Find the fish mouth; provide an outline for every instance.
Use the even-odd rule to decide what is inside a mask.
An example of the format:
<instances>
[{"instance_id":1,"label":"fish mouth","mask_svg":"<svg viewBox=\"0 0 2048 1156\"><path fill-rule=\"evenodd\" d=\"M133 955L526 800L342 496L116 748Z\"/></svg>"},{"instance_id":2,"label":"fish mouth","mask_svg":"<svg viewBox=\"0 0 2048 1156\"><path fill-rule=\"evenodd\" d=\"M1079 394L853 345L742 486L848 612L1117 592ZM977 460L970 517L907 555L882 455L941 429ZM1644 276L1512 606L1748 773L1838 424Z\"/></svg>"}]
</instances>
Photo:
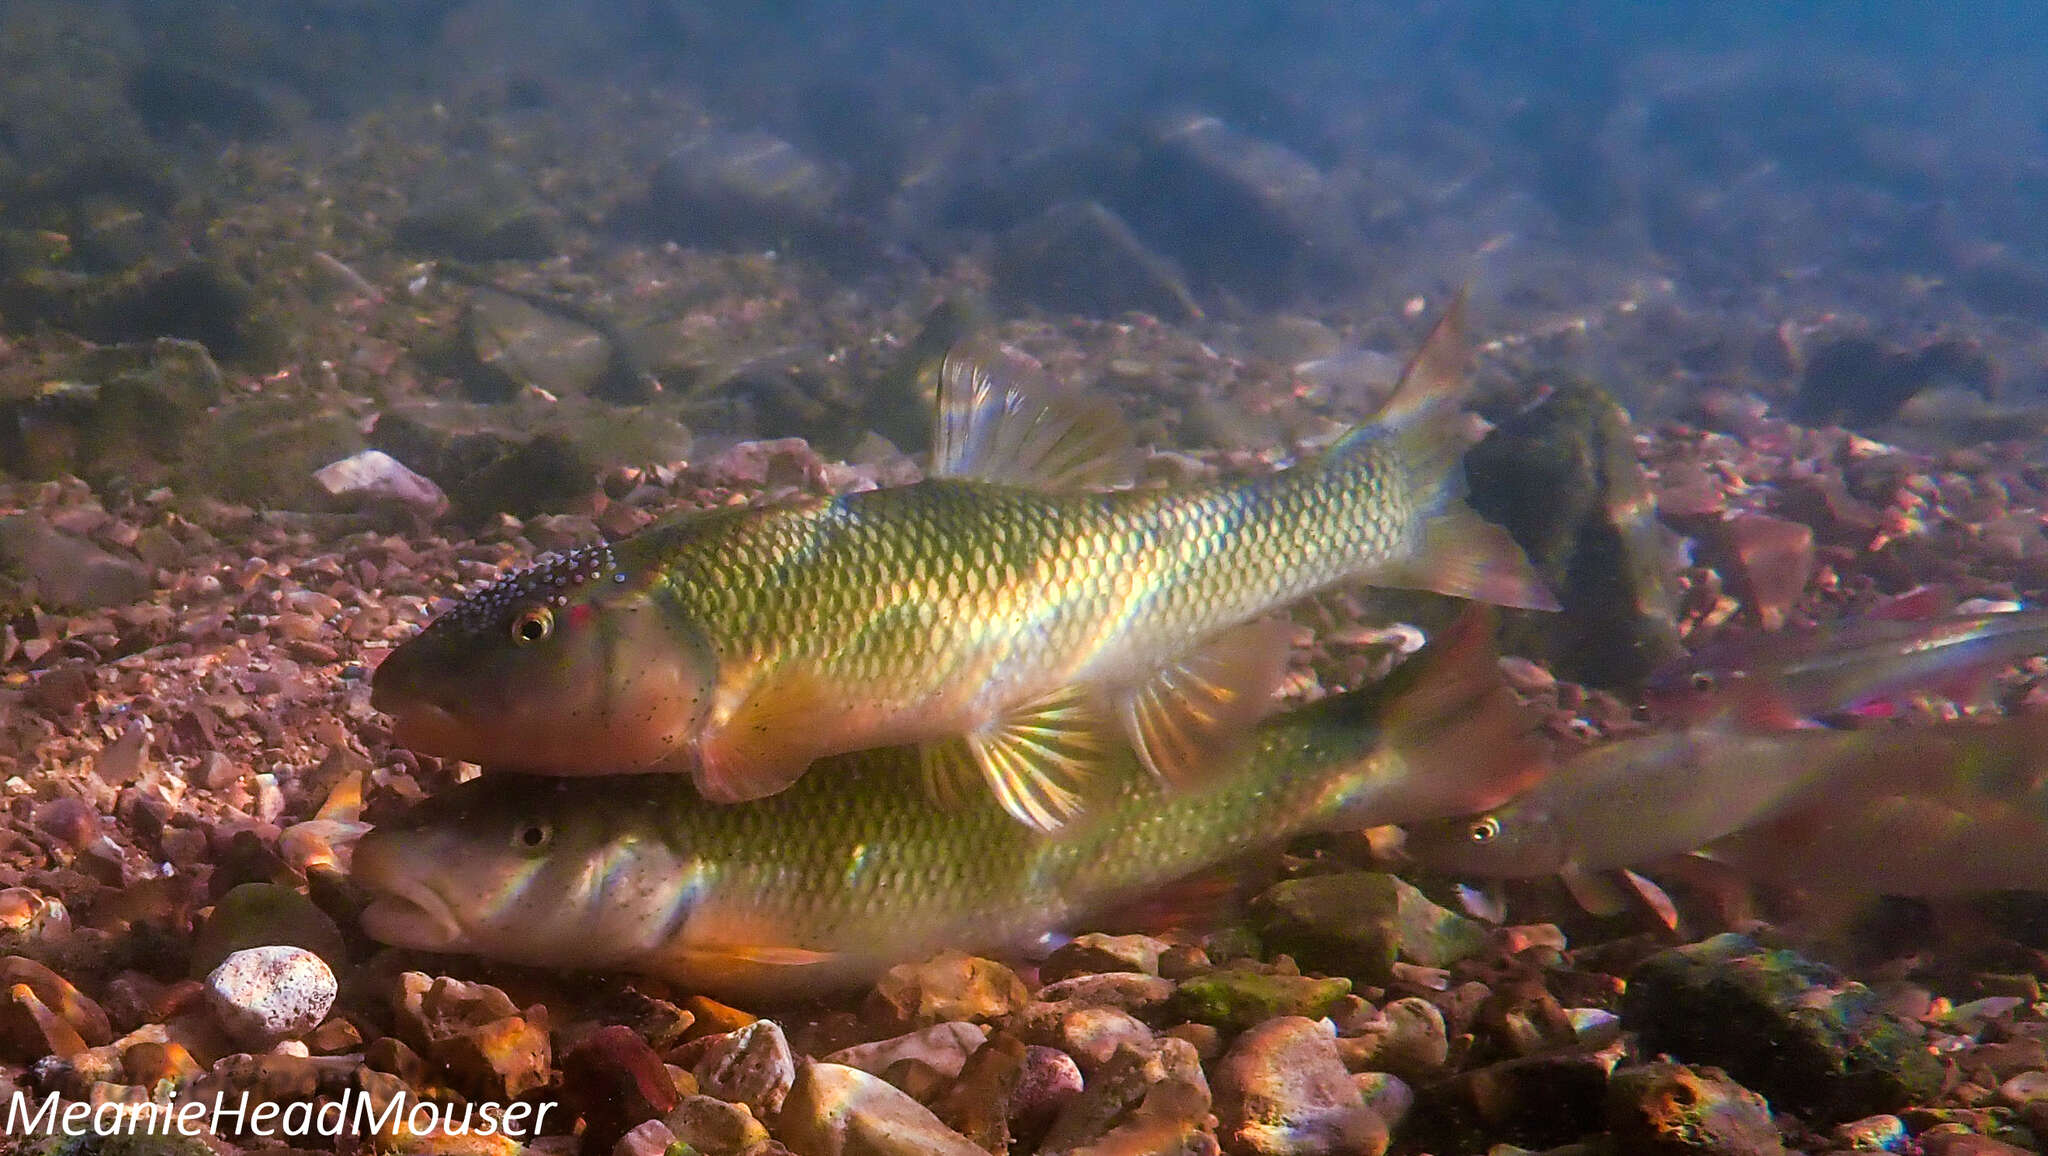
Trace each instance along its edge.
<instances>
[{"instance_id":1,"label":"fish mouth","mask_svg":"<svg viewBox=\"0 0 2048 1156\"><path fill-rule=\"evenodd\" d=\"M472 745L474 729L454 712L435 704L416 700L378 704L373 690L372 706L390 715L393 720L391 735L393 742L416 752L441 757L464 757L461 753Z\"/></svg>"},{"instance_id":2,"label":"fish mouth","mask_svg":"<svg viewBox=\"0 0 2048 1156\"><path fill-rule=\"evenodd\" d=\"M403 870L378 851L384 844L376 840L373 833L358 846L352 874L357 882L371 893L370 902L361 915L362 928L371 938L395 946L434 951L452 949L464 939L464 932L447 900L423 882L407 877Z\"/></svg>"}]
</instances>

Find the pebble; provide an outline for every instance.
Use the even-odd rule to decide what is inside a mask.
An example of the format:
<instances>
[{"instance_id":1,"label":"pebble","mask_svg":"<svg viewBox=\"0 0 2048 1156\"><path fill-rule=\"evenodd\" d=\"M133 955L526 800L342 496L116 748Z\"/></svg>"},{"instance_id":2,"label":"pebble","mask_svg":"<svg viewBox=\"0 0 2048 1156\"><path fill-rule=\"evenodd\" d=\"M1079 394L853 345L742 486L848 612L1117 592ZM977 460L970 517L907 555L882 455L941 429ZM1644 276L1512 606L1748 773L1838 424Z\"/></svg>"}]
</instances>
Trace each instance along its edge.
<instances>
[{"instance_id":1,"label":"pebble","mask_svg":"<svg viewBox=\"0 0 2048 1156\"><path fill-rule=\"evenodd\" d=\"M1028 1002L1029 992L1013 971L998 962L951 950L921 963L899 965L884 975L875 987L874 998L882 1017L910 1028L920 1028L947 1021L986 1022L1008 1015Z\"/></svg>"},{"instance_id":2,"label":"pebble","mask_svg":"<svg viewBox=\"0 0 2048 1156\"><path fill-rule=\"evenodd\" d=\"M295 1039L317 1028L331 1009L337 994L337 980L330 966L316 954L299 947L275 945L242 949L230 955L206 977L208 999L226 1031L237 1042L254 1050L265 1050L284 1040Z\"/></svg>"},{"instance_id":3,"label":"pebble","mask_svg":"<svg viewBox=\"0 0 2048 1156\"><path fill-rule=\"evenodd\" d=\"M1252 1156L1378 1156L1389 1144L1388 1126L1365 1102L1362 1092L1345 1067L1328 1026L1301 1016L1272 1019L1243 1032L1215 1068L1215 1109L1225 1150Z\"/></svg>"},{"instance_id":4,"label":"pebble","mask_svg":"<svg viewBox=\"0 0 2048 1156\"><path fill-rule=\"evenodd\" d=\"M677 1053L679 1063L685 1055L702 1092L731 1102L744 1103L759 1116L772 1116L782 1108L796 1074L793 1055L782 1029L772 1020L758 1020L736 1031L699 1039Z\"/></svg>"},{"instance_id":5,"label":"pebble","mask_svg":"<svg viewBox=\"0 0 2048 1156\"><path fill-rule=\"evenodd\" d=\"M223 895L193 941L193 974L209 974L232 954L241 949L270 946L293 946L312 952L337 968L348 962L343 937L334 920L297 889L266 882L251 882L236 886Z\"/></svg>"},{"instance_id":6,"label":"pebble","mask_svg":"<svg viewBox=\"0 0 2048 1156\"><path fill-rule=\"evenodd\" d=\"M1102 1067L1122 1046L1144 1046L1152 1041L1153 1033L1150 1028L1127 1013L1113 1008L1079 1008L1065 1011L1052 1023L1050 1032L1019 1028L1027 1042L1057 1047L1075 1060L1083 1072L1091 1075Z\"/></svg>"},{"instance_id":7,"label":"pebble","mask_svg":"<svg viewBox=\"0 0 2048 1156\"><path fill-rule=\"evenodd\" d=\"M1025 1073L1029 1048L1018 1037L1004 1031L991 1036L968 1060L950 1088L930 1105L939 1119L990 1153L1007 1153L1014 1147L1010 1120L1014 1100Z\"/></svg>"},{"instance_id":8,"label":"pebble","mask_svg":"<svg viewBox=\"0 0 2048 1156\"><path fill-rule=\"evenodd\" d=\"M1390 1132L1397 1131L1415 1104L1416 1095L1412 1087L1398 1076L1382 1072L1356 1073L1352 1078L1365 1102L1386 1124Z\"/></svg>"},{"instance_id":9,"label":"pebble","mask_svg":"<svg viewBox=\"0 0 2048 1156\"><path fill-rule=\"evenodd\" d=\"M551 1076L552 1049L544 1013L530 1021L499 988L409 971L402 974L392 1000L395 1022L401 1036L418 1046L423 1055L444 1065L456 1087L478 1098L505 1101L547 1084Z\"/></svg>"},{"instance_id":10,"label":"pebble","mask_svg":"<svg viewBox=\"0 0 2048 1156\"><path fill-rule=\"evenodd\" d=\"M1126 1045L1086 1081L1080 1092L1066 1100L1048 1131L1041 1150L1048 1153L1066 1152L1102 1139L1123 1116L1139 1105L1156 1086L1172 1081L1197 1089L1205 1112L1210 1098L1209 1084L1193 1047L1184 1041L1170 1038L1154 1041L1143 1047Z\"/></svg>"},{"instance_id":11,"label":"pebble","mask_svg":"<svg viewBox=\"0 0 2048 1156\"><path fill-rule=\"evenodd\" d=\"M821 1058L826 1062L841 1064L879 1075L894 1063L903 1059L917 1059L950 1078L958 1077L969 1058L988 1039L988 1029L981 1025L966 1023L941 1023L920 1031L841 1049Z\"/></svg>"},{"instance_id":12,"label":"pebble","mask_svg":"<svg viewBox=\"0 0 2048 1156\"><path fill-rule=\"evenodd\" d=\"M1084 1090L1085 1078L1073 1058L1055 1048L1033 1045L1026 1048L1022 1071L1010 1104L1010 1121L1013 1131L1020 1137L1041 1135L1067 1105Z\"/></svg>"},{"instance_id":13,"label":"pebble","mask_svg":"<svg viewBox=\"0 0 2048 1156\"><path fill-rule=\"evenodd\" d=\"M1610 1133L1621 1150L1652 1156L1782 1156L1784 1146L1765 1100L1717 1068L1657 1063L1617 1069L1608 1081L1606 1114Z\"/></svg>"},{"instance_id":14,"label":"pebble","mask_svg":"<svg viewBox=\"0 0 2048 1156\"><path fill-rule=\"evenodd\" d=\"M10 989L17 984L26 985L43 1005L66 1024L89 1047L104 1045L114 1038L109 1016L99 1004L81 992L69 981L45 965L21 956L0 957L0 989Z\"/></svg>"},{"instance_id":15,"label":"pebble","mask_svg":"<svg viewBox=\"0 0 2048 1156\"><path fill-rule=\"evenodd\" d=\"M1965 1133L1930 1133L1918 1138L1924 1156L2028 1156L2034 1150L1983 1136Z\"/></svg>"},{"instance_id":16,"label":"pebble","mask_svg":"<svg viewBox=\"0 0 2048 1156\"><path fill-rule=\"evenodd\" d=\"M807 1061L797 1072L776 1123L777 1138L803 1156L988 1156L980 1146L946 1126L930 1109L878 1077L844 1065Z\"/></svg>"},{"instance_id":17,"label":"pebble","mask_svg":"<svg viewBox=\"0 0 2048 1156\"><path fill-rule=\"evenodd\" d=\"M1140 1016L1162 1009L1169 1003L1178 987L1174 981L1130 972L1114 972L1075 976L1048 984L1040 989L1033 1001L1034 1006L1054 1005L1113 1007Z\"/></svg>"},{"instance_id":18,"label":"pebble","mask_svg":"<svg viewBox=\"0 0 2048 1156\"><path fill-rule=\"evenodd\" d=\"M662 1120L648 1120L634 1127L619 1137L612 1147L613 1156L663 1156L678 1139ZM591 1142L587 1132L585 1138L586 1146Z\"/></svg>"},{"instance_id":19,"label":"pebble","mask_svg":"<svg viewBox=\"0 0 2048 1156\"><path fill-rule=\"evenodd\" d=\"M2030 1070L2014 1075L1999 1085L1998 1094L2000 1101L2011 1107L2019 1108L2033 1102L2048 1099L2048 1071Z\"/></svg>"},{"instance_id":20,"label":"pebble","mask_svg":"<svg viewBox=\"0 0 2048 1156\"><path fill-rule=\"evenodd\" d=\"M1896 1115L1881 1114L1838 1125L1831 1133L1832 1142L1842 1148L1853 1151L1876 1151L1895 1152L1902 1151L1908 1140L1908 1134L1903 1121Z\"/></svg>"}]
</instances>

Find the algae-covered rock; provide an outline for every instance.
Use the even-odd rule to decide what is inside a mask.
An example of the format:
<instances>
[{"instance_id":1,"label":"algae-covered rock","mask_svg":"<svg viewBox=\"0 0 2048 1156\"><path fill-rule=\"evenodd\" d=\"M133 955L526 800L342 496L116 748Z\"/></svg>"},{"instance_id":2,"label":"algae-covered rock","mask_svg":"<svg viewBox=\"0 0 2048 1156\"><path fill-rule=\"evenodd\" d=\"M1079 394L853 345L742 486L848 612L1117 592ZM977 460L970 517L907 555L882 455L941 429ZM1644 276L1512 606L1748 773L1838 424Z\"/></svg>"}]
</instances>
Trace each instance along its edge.
<instances>
[{"instance_id":1,"label":"algae-covered rock","mask_svg":"<svg viewBox=\"0 0 2048 1156\"><path fill-rule=\"evenodd\" d=\"M1005 300L1050 310L1103 318L1136 311L1179 321L1202 315L1175 265L1148 247L1115 212L1095 201L1066 201L1053 205L1038 217L1005 233L997 249L993 269L996 284Z\"/></svg>"},{"instance_id":2,"label":"algae-covered rock","mask_svg":"<svg viewBox=\"0 0 2048 1156\"><path fill-rule=\"evenodd\" d=\"M1317 978L1295 975L1264 974L1235 968L1216 971L1184 981L1175 996L1174 1010L1185 1018L1222 1027L1245 1028L1278 1016L1322 1017L1352 991L1352 981L1343 977Z\"/></svg>"},{"instance_id":3,"label":"algae-covered rock","mask_svg":"<svg viewBox=\"0 0 2048 1156\"><path fill-rule=\"evenodd\" d=\"M1385 983L1397 958L1427 967L1442 967L1475 953L1484 946L1485 932L1478 923L1438 906L1399 877L1377 872L1349 872L1282 881L1254 900L1253 912L1259 919L1259 933L1269 948L1289 954L1310 969L1349 976L1372 983Z\"/></svg>"},{"instance_id":4,"label":"algae-covered rock","mask_svg":"<svg viewBox=\"0 0 2048 1156\"><path fill-rule=\"evenodd\" d=\"M1684 1062L1717 1066L1779 1107L1829 1122L1850 1120L1922 1102L1940 1093L1944 1065L1929 1050L1917 1026L1882 1011L1874 992L1788 950L1766 950L1744 936L1727 934L1650 957L1631 974L1621 1010L1624 1029L1639 1033L1645 1054L1667 1053Z\"/></svg>"},{"instance_id":5,"label":"algae-covered rock","mask_svg":"<svg viewBox=\"0 0 2048 1156\"><path fill-rule=\"evenodd\" d=\"M528 190L522 179L501 167L446 177L447 189L428 192L397 224L393 235L401 246L464 260L538 259L554 254L559 242L553 217Z\"/></svg>"},{"instance_id":6,"label":"algae-covered rock","mask_svg":"<svg viewBox=\"0 0 2048 1156\"><path fill-rule=\"evenodd\" d=\"M191 435L222 396L224 377L203 344L166 338L12 363L0 369L0 467L25 477L46 478L72 473L93 481L116 474L147 478L165 462L178 460L189 448Z\"/></svg>"},{"instance_id":7,"label":"algae-covered rock","mask_svg":"<svg viewBox=\"0 0 2048 1156\"><path fill-rule=\"evenodd\" d=\"M1508 528L1562 605L1562 613L1515 612L1508 615L1504 649L1546 660L1561 676L1598 686L1630 686L1680 651L1675 622L1674 537L1656 518L1653 496L1636 454L1628 413L1595 385L1571 379L1557 384L1545 403L1507 418L1465 457L1471 504L1481 515Z\"/></svg>"},{"instance_id":8,"label":"algae-covered rock","mask_svg":"<svg viewBox=\"0 0 2048 1156\"><path fill-rule=\"evenodd\" d=\"M1607 1095L1607 1117L1611 1136L1628 1152L1654 1156L1778 1156L1785 1150L1765 1100L1718 1069L1665 1063L1641 1065L1616 1071L1610 1078Z\"/></svg>"},{"instance_id":9,"label":"algae-covered rock","mask_svg":"<svg viewBox=\"0 0 2048 1156\"><path fill-rule=\"evenodd\" d=\"M319 469L365 448L355 420L343 410L307 397L256 396L242 399L223 409L195 433L195 441L205 448L183 463L181 480L192 488L240 503L273 508L311 508L325 499L314 477Z\"/></svg>"}]
</instances>

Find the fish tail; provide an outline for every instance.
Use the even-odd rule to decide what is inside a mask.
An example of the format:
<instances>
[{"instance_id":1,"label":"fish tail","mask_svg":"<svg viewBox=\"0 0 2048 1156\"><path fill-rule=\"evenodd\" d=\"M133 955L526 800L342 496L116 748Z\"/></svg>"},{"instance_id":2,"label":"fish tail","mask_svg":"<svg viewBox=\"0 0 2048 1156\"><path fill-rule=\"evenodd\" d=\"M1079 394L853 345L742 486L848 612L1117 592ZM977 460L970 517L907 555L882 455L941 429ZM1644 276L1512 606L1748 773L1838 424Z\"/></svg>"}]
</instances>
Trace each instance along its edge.
<instances>
[{"instance_id":1,"label":"fish tail","mask_svg":"<svg viewBox=\"0 0 2048 1156\"><path fill-rule=\"evenodd\" d=\"M1376 824L1400 824L1484 811L1521 794L1552 770L1551 751L1541 732L1542 713L1521 703L1502 676L1493 639L1498 617L1490 608L1474 605L1434 639L1422 655L1397 670L1382 687L1384 747L1399 760L1398 770L1358 802Z\"/></svg>"},{"instance_id":2,"label":"fish tail","mask_svg":"<svg viewBox=\"0 0 2048 1156\"><path fill-rule=\"evenodd\" d=\"M1363 577L1374 585L1419 589L1517 609L1558 610L1559 604L1505 528L1483 519L1465 503L1464 453L1484 434L1484 422L1463 407L1469 386L1461 293L1405 370L1400 384L1372 423L1351 433L1332 450L1336 470L1359 475L1355 483L1368 494L1376 487L1371 476L1397 472L1406 490L1416 495L1423 524L1418 548L1397 563L1378 567Z\"/></svg>"}]
</instances>

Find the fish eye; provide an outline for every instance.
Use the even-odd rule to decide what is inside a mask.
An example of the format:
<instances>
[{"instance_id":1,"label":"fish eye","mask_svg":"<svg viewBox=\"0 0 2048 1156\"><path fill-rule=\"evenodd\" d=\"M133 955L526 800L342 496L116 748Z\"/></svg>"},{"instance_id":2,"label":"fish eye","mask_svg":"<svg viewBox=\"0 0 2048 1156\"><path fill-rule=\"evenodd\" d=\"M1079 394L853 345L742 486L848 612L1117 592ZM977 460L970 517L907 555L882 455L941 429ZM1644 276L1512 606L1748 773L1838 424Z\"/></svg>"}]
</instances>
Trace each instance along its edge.
<instances>
[{"instance_id":1,"label":"fish eye","mask_svg":"<svg viewBox=\"0 0 2048 1156\"><path fill-rule=\"evenodd\" d=\"M526 821L519 824L514 830L511 841L515 850L532 853L543 850L551 843L554 833L551 825L541 821Z\"/></svg>"},{"instance_id":2,"label":"fish eye","mask_svg":"<svg viewBox=\"0 0 2048 1156\"><path fill-rule=\"evenodd\" d=\"M1713 690L1717 681L1711 673L1702 671L1694 673L1691 677L1690 682L1693 690L1703 692Z\"/></svg>"},{"instance_id":3,"label":"fish eye","mask_svg":"<svg viewBox=\"0 0 2048 1156\"><path fill-rule=\"evenodd\" d=\"M1500 835L1503 827L1497 817L1487 816L1472 823L1467 832L1469 840L1475 844L1489 843Z\"/></svg>"},{"instance_id":4,"label":"fish eye","mask_svg":"<svg viewBox=\"0 0 2048 1156\"><path fill-rule=\"evenodd\" d=\"M554 623L552 611L546 606L529 607L513 617L509 625L510 636L515 644L523 645L538 644L551 636Z\"/></svg>"}]
</instances>

